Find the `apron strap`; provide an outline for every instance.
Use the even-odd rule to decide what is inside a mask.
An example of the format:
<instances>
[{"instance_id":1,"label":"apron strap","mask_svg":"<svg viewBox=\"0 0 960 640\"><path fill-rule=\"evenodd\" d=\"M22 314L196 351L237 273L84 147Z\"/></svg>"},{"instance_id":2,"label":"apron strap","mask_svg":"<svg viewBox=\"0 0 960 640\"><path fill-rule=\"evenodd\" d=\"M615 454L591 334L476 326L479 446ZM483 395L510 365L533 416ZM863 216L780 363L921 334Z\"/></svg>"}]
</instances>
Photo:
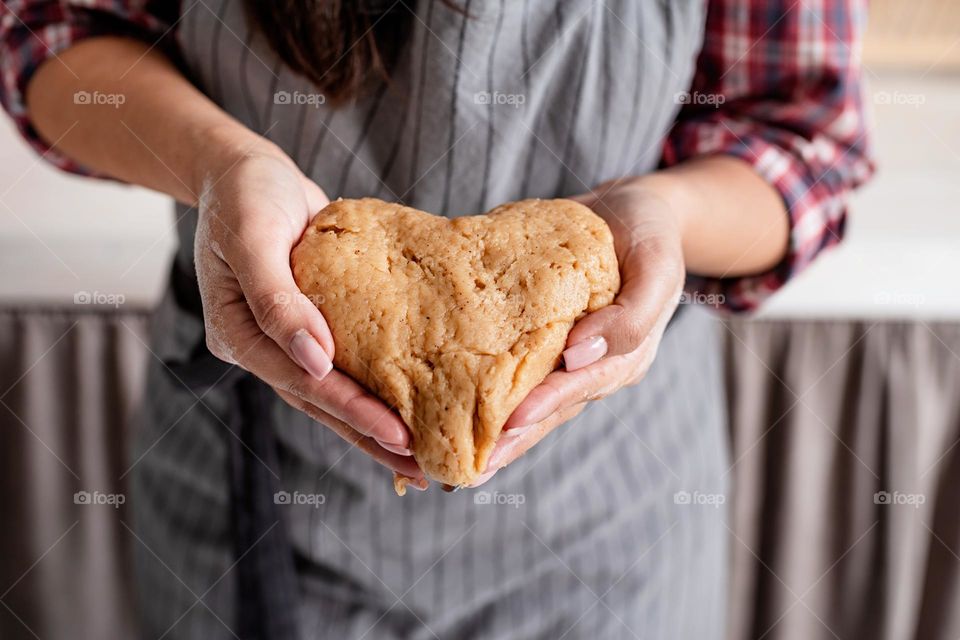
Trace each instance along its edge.
<instances>
[{"instance_id":1,"label":"apron strap","mask_svg":"<svg viewBox=\"0 0 960 640\"><path fill-rule=\"evenodd\" d=\"M238 634L241 640L295 640L300 637L297 617L298 589L293 549L275 495L279 488L278 449L271 411L275 396L269 386L240 368L221 361L213 356L201 341L186 362L167 363L174 374L195 392L200 393L214 385L229 388L232 397L230 414L227 421L232 434L228 434L228 471L235 566L238 577L237 601L239 625ZM195 278L185 273L175 259L170 288L179 307L202 316L202 308Z\"/></svg>"},{"instance_id":2,"label":"apron strap","mask_svg":"<svg viewBox=\"0 0 960 640\"><path fill-rule=\"evenodd\" d=\"M297 606L299 597L293 550L275 496L278 489L279 467L277 445L271 412L274 395L268 385L238 367L224 363L213 356L201 341L186 363L167 363L176 375L195 392L201 392L215 384L231 387L233 398L229 425L233 433L228 439L232 525L238 582L239 635L241 640L295 640L298 636ZM202 317L202 307L195 277L184 272L175 259L171 281L175 301L179 306ZM680 305L668 325L672 325L683 312L686 305Z\"/></svg>"},{"instance_id":3,"label":"apron strap","mask_svg":"<svg viewBox=\"0 0 960 640\"><path fill-rule=\"evenodd\" d=\"M235 399L231 427L237 437L230 437L231 491L235 551L237 559L240 630L241 640L294 640L299 637L296 610L298 591L293 552L275 495L278 489L277 476L279 472L277 445L270 413L275 396L268 386L251 375L245 375L234 385Z\"/></svg>"}]
</instances>

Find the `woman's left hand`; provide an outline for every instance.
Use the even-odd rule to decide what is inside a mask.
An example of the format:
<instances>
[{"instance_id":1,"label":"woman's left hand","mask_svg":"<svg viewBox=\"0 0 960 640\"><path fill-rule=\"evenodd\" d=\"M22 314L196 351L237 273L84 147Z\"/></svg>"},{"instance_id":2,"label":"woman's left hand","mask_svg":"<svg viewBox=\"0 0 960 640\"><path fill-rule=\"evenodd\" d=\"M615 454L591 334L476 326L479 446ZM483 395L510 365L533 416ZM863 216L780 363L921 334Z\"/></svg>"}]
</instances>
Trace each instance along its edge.
<instances>
[{"instance_id":1,"label":"woman's left hand","mask_svg":"<svg viewBox=\"0 0 960 640\"><path fill-rule=\"evenodd\" d=\"M582 318L570 332L563 355L564 368L553 372L527 396L510 417L491 457L487 471L474 486L487 481L501 468L517 459L554 429L579 413L589 401L605 398L622 387L640 381L652 364L664 331L679 302L685 278L681 220L663 197L642 178L605 183L587 194L571 198L588 206L608 223L613 235L621 273L621 290L612 304Z\"/></svg>"}]
</instances>

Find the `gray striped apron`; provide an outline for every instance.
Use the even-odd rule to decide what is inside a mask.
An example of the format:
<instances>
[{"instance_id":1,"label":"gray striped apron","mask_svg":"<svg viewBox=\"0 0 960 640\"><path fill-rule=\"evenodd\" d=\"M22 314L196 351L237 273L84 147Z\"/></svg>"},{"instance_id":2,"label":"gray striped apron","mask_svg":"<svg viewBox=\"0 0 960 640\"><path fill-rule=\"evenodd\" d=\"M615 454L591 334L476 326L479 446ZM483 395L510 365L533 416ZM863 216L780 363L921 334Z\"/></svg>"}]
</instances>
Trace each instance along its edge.
<instances>
[{"instance_id":1,"label":"gray striped apron","mask_svg":"<svg viewBox=\"0 0 960 640\"><path fill-rule=\"evenodd\" d=\"M393 494L390 473L323 427L265 393L262 386L237 370L211 363L196 302L192 252L196 210L177 209L178 250L173 283L158 311L153 339L155 353L133 467L141 614L145 637L460 638L719 638L723 634L726 549L724 519L726 442L716 327L704 312L689 307L674 320L646 380L595 403L477 491ZM309 83L286 68L246 23L240 0L186 3L176 35L193 82L234 117L279 144L332 197L378 196L449 216L484 211L506 200L576 194L603 180L653 170L679 106L672 96L688 88L702 39L705 2L695 0L593 1L474 0L463 3L469 18L436 1L419 2L394 78L343 108L329 109ZM264 487L276 490L272 500L263 500Z\"/></svg>"}]
</instances>

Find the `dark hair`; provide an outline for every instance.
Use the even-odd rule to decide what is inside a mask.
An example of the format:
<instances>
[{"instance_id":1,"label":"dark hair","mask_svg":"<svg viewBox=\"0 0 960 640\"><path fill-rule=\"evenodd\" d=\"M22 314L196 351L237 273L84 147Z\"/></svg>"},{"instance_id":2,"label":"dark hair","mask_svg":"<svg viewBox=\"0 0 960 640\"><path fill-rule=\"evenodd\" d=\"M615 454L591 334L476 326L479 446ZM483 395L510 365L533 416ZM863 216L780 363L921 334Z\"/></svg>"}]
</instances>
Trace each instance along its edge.
<instances>
[{"instance_id":1,"label":"dark hair","mask_svg":"<svg viewBox=\"0 0 960 640\"><path fill-rule=\"evenodd\" d=\"M334 105L357 95L372 78L387 79L407 37L415 6L408 6L407 0L385 2L381 0L245 0L248 17L287 66L316 84Z\"/></svg>"}]
</instances>

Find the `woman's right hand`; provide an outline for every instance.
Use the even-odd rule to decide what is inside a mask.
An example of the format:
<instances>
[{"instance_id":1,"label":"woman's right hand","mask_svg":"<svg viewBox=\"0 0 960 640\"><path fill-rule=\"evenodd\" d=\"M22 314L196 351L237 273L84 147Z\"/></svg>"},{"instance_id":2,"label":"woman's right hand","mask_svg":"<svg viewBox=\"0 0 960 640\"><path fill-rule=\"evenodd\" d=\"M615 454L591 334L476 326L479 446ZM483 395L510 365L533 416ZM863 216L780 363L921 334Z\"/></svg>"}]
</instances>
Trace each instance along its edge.
<instances>
[{"instance_id":1,"label":"woman's right hand","mask_svg":"<svg viewBox=\"0 0 960 640\"><path fill-rule=\"evenodd\" d=\"M273 387L286 402L327 426L385 466L417 481L423 487L427 481L409 451L410 434L398 415L345 374L331 367L335 346L329 328L317 307L296 287L290 264L290 253L314 214L329 202L326 194L280 151L266 143L261 150L212 159L206 166L199 203L199 220L195 243L195 261L203 307L207 346L216 357L246 369Z\"/></svg>"}]
</instances>

